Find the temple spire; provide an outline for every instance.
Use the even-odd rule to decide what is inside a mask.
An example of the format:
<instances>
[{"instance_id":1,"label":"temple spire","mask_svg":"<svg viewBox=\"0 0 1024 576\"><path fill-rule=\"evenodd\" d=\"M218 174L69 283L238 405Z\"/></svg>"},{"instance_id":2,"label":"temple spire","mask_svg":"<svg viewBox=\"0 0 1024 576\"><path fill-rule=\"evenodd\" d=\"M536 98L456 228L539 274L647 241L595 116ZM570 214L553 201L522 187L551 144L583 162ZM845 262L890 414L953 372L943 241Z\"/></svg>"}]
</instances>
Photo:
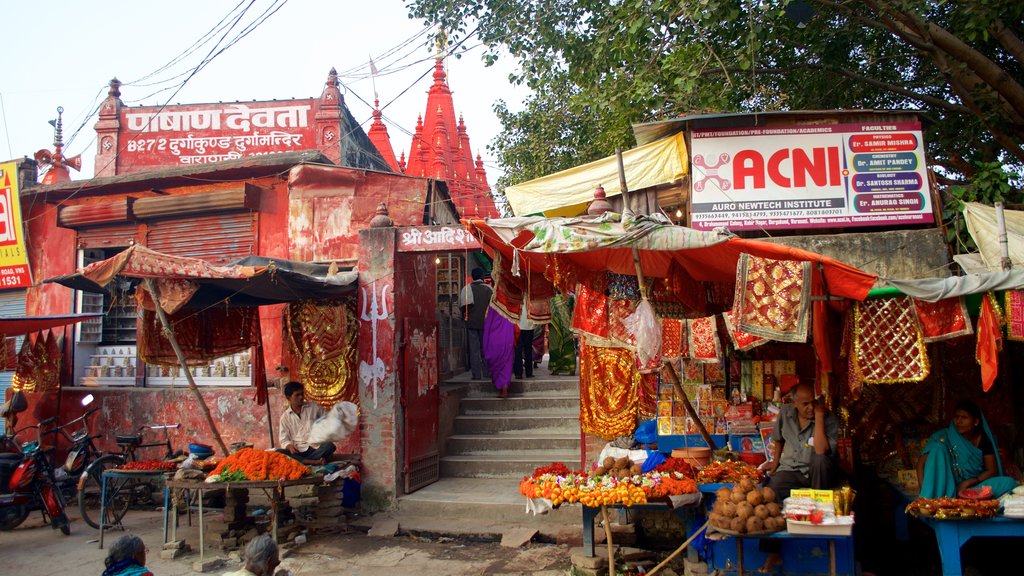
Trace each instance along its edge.
<instances>
[{"instance_id":1,"label":"temple spire","mask_svg":"<svg viewBox=\"0 0 1024 576\"><path fill-rule=\"evenodd\" d=\"M48 122L54 127L54 150L40 149L34 156L37 162L42 165L49 165L49 169L41 180L41 184L52 184L71 181L69 167L80 172L81 164L81 155L66 159L63 154L63 142L62 119L63 107L57 107L58 117Z\"/></svg>"},{"instance_id":2,"label":"temple spire","mask_svg":"<svg viewBox=\"0 0 1024 576\"><path fill-rule=\"evenodd\" d=\"M386 126L383 121L378 99L374 99L374 108L372 114L373 119L370 127L368 131L368 137L378 151L393 171L400 173L404 171L395 156L391 141Z\"/></svg>"}]
</instances>

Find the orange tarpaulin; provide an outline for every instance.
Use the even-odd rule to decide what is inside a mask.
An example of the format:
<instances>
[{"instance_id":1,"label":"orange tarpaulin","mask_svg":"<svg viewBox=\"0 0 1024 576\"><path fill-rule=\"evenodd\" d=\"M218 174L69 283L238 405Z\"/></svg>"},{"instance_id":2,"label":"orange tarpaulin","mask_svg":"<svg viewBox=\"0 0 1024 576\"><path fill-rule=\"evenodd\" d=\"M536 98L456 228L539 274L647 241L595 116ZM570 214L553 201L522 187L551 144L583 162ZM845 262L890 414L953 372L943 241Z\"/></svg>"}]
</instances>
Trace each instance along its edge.
<instances>
[{"instance_id":1,"label":"orange tarpaulin","mask_svg":"<svg viewBox=\"0 0 1024 576\"><path fill-rule=\"evenodd\" d=\"M734 282L736 275L736 267L740 254L745 253L769 259L807 261L815 263L813 292L863 301L876 282L876 276L826 256L789 246L763 241L738 238L724 233L699 231L654 220L624 225L617 218L606 216L598 218L549 219L533 217L492 220L463 220L464 224L480 241L485 251L492 255L498 251L510 262L513 272L543 274L552 259L557 259L559 267L570 266L589 271L604 271L635 276L634 254L636 250L642 272L646 278L667 278L673 263L680 265L695 280L713 282Z\"/></svg>"}]
</instances>

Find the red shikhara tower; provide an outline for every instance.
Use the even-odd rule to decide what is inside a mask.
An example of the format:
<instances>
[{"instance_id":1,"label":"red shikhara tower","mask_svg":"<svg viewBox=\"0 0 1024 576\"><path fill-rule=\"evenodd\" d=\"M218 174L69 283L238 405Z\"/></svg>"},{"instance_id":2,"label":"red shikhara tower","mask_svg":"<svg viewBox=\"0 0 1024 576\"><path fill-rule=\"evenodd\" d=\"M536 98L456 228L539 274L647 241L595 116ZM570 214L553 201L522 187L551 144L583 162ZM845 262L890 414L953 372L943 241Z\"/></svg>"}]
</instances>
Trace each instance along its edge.
<instances>
[{"instance_id":1,"label":"red shikhara tower","mask_svg":"<svg viewBox=\"0 0 1024 576\"><path fill-rule=\"evenodd\" d=\"M447 83L443 60L437 57L433 77L434 81L428 92L426 113L418 119L407 161L403 152L401 160L395 161L387 131L380 119L380 112L375 104L374 119L369 131L369 136L378 150L395 170L410 175L444 180L460 217L488 217L495 218L500 216L495 206L480 155L473 157L465 124L461 116L456 120L452 93Z\"/></svg>"}]
</instances>

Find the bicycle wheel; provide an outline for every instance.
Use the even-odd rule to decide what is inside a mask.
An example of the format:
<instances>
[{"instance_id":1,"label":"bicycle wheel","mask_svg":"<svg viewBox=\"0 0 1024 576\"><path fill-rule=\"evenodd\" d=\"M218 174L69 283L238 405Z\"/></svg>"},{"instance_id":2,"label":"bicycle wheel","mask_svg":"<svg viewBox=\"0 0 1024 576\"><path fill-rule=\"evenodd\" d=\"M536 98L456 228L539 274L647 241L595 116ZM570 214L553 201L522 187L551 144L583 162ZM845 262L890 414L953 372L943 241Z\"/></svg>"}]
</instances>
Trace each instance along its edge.
<instances>
[{"instance_id":1,"label":"bicycle wheel","mask_svg":"<svg viewBox=\"0 0 1024 576\"><path fill-rule=\"evenodd\" d=\"M79 508L82 518L89 526L98 529L101 508L102 474L105 470L118 467L124 463L122 457L115 455L110 455L99 458L88 467L79 484L78 496ZM108 478L107 485L105 526L111 526L117 524L123 518L132 502L133 488L129 479L119 478Z\"/></svg>"}]
</instances>

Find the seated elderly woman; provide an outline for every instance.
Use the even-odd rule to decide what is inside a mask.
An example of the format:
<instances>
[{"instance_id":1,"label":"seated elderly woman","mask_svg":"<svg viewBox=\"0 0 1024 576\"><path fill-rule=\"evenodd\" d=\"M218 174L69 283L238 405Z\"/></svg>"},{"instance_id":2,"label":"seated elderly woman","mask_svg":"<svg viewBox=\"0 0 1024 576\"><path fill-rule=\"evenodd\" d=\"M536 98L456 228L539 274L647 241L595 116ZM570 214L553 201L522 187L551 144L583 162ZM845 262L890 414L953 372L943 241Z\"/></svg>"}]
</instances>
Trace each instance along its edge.
<instances>
[{"instance_id":1,"label":"seated elderly woman","mask_svg":"<svg viewBox=\"0 0 1024 576\"><path fill-rule=\"evenodd\" d=\"M919 496L925 498L956 497L963 489L991 487L994 497L998 497L1012 490L1017 485L1013 479L1003 475L1002 464L997 451L995 441L985 418L977 404L964 399L955 406L950 425L932 435L926 445L917 465L917 474L920 485Z\"/></svg>"},{"instance_id":2,"label":"seated elderly woman","mask_svg":"<svg viewBox=\"0 0 1024 576\"><path fill-rule=\"evenodd\" d=\"M101 576L153 576L152 572L145 567L146 559L146 546L139 536L128 534L118 538L110 547L105 561L105 569Z\"/></svg>"},{"instance_id":3,"label":"seated elderly woman","mask_svg":"<svg viewBox=\"0 0 1024 576\"><path fill-rule=\"evenodd\" d=\"M280 565L278 546L269 534L263 534L250 541L245 549L243 558L245 566L240 570L223 575L225 576L274 576L276 567ZM287 574L287 571L282 569L276 573L280 574Z\"/></svg>"}]
</instances>

